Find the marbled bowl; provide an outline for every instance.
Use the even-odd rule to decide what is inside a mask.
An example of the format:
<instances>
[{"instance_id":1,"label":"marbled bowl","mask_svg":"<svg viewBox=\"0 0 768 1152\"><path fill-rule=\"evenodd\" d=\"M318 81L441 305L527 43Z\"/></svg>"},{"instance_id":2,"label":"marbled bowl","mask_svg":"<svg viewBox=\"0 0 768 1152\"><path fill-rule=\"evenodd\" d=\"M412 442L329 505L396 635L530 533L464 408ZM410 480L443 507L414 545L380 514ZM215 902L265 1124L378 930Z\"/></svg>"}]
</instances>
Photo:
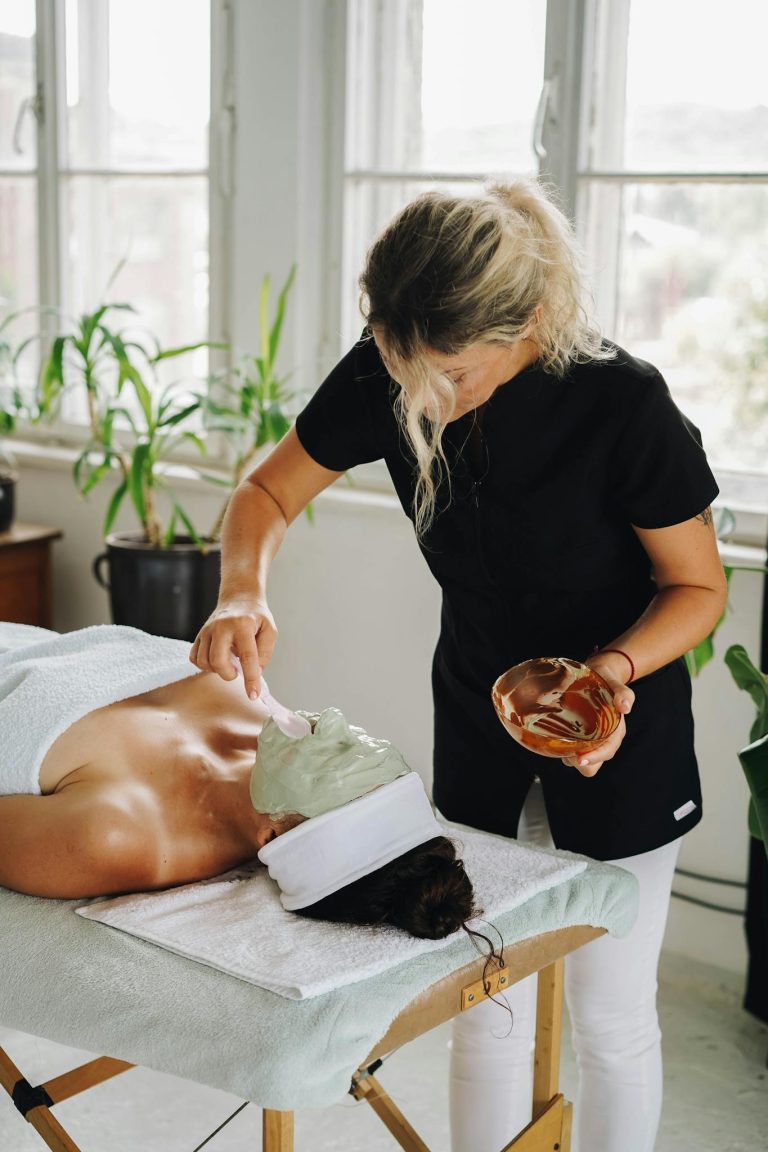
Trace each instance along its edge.
<instances>
[{"instance_id":1,"label":"marbled bowl","mask_svg":"<svg viewBox=\"0 0 768 1152\"><path fill-rule=\"evenodd\" d=\"M592 750L615 731L622 717L613 705L613 693L601 676L587 666L573 659L561 657L543 657L525 661L510 668L497 679L492 689L493 704L500 721L513 738L526 748L545 756L559 758L571 754L582 755Z\"/></svg>"}]
</instances>

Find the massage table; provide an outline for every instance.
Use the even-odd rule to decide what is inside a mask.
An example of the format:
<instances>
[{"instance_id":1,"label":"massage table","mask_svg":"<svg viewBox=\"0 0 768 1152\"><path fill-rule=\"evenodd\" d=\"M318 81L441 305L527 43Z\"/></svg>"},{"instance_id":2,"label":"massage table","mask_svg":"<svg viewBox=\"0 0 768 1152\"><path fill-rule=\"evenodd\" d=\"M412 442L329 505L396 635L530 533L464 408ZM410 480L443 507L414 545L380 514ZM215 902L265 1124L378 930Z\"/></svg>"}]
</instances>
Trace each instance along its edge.
<instances>
[{"instance_id":1,"label":"massage table","mask_svg":"<svg viewBox=\"0 0 768 1152\"><path fill-rule=\"evenodd\" d=\"M465 936L436 951L416 956L382 974L303 1000L292 1000L73 913L78 902L45 900L0 889L0 1024L104 1056L41 1085L30 1085L9 1054L0 1048L0 1084L52 1152L82 1152L51 1111L54 1105L139 1064L235 1094L263 1108L263 1152L293 1152L293 1111L335 1104L347 1092L369 1103L407 1152L429 1152L426 1146L373 1075L382 1056L522 978L538 971L539 981L532 1124L505 1144L505 1152L569 1152L571 1109L558 1087L563 957L607 930L620 936L630 928L637 907L635 878L617 867L590 861L584 871L492 920L504 939L505 969L494 971L483 986L484 963ZM306 956L306 964L321 963L321 957Z\"/></svg>"}]
</instances>

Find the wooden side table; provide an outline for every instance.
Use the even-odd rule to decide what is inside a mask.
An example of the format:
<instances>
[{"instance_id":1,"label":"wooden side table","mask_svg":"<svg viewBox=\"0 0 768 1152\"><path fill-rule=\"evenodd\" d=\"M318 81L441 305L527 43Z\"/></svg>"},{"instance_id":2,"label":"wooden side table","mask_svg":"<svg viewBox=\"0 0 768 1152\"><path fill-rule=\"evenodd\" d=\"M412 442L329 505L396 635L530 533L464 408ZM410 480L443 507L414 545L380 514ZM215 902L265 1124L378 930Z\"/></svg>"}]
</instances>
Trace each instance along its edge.
<instances>
[{"instance_id":1,"label":"wooden side table","mask_svg":"<svg viewBox=\"0 0 768 1152\"><path fill-rule=\"evenodd\" d=\"M0 533L0 620L46 627L51 627L51 543L63 535L59 529L15 522L6 532Z\"/></svg>"}]
</instances>

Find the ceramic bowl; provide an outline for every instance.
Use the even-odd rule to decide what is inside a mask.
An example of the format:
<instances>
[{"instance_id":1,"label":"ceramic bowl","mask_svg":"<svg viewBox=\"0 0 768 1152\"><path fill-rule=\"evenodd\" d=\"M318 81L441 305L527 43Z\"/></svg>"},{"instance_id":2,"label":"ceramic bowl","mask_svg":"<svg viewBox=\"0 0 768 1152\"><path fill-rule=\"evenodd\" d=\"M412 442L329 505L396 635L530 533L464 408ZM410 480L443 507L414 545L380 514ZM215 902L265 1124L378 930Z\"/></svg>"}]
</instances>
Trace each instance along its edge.
<instances>
[{"instance_id":1,"label":"ceramic bowl","mask_svg":"<svg viewBox=\"0 0 768 1152\"><path fill-rule=\"evenodd\" d=\"M492 689L493 704L500 721L515 740L530 750L545 756L558 758L568 755L583 755L592 750L614 732L622 717L613 704L613 693L603 678L589 667L573 659L561 657L543 657L525 661L510 668L497 679Z\"/></svg>"}]
</instances>

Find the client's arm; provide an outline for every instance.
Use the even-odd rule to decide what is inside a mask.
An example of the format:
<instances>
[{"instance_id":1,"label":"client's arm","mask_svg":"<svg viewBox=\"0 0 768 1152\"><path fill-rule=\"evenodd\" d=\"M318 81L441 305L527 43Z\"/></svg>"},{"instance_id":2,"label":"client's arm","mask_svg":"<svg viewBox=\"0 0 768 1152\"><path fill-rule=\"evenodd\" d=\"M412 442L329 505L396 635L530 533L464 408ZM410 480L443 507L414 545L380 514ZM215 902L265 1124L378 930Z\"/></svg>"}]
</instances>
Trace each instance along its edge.
<instances>
[{"instance_id":1,"label":"client's arm","mask_svg":"<svg viewBox=\"0 0 768 1152\"><path fill-rule=\"evenodd\" d=\"M156 874L156 856L141 825L126 812L95 789L74 787L49 796L16 795L0 797L0 885L23 893L56 898L79 898L137 890L153 885Z\"/></svg>"}]
</instances>

